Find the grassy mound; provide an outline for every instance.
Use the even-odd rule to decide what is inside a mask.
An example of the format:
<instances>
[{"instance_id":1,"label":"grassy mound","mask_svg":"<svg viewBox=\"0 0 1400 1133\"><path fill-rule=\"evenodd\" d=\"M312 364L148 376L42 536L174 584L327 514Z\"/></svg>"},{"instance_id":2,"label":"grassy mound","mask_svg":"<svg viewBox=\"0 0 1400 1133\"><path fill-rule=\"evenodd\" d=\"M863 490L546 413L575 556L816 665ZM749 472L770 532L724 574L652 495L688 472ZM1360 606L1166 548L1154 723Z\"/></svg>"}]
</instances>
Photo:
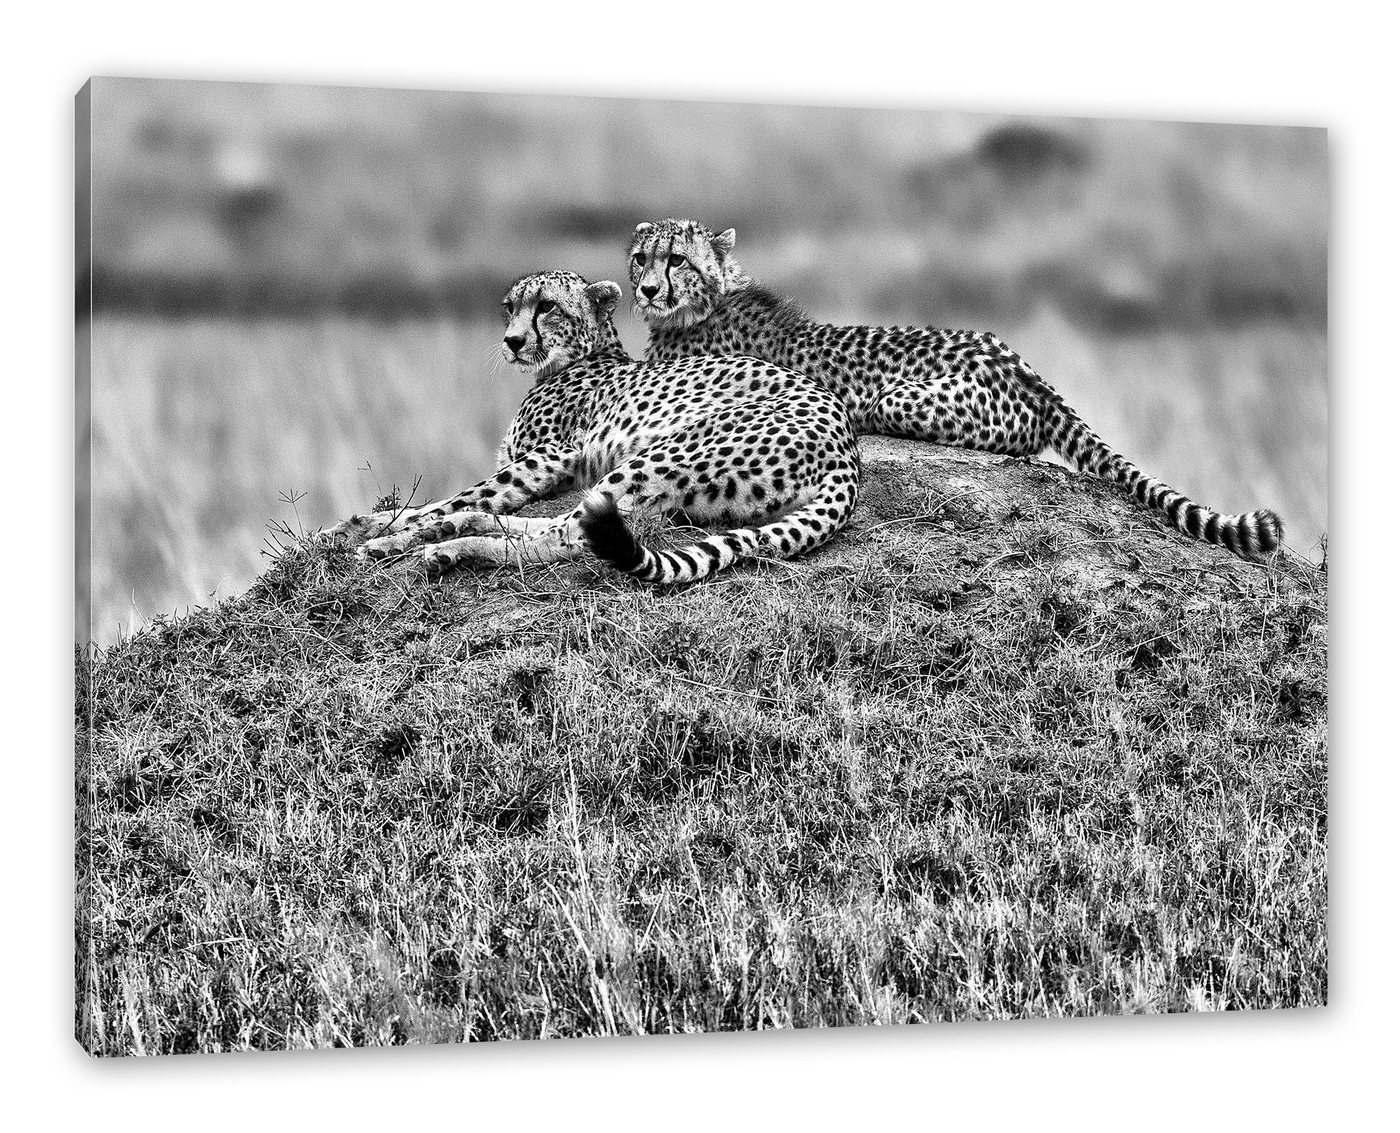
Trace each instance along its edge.
<instances>
[{"instance_id":1,"label":"grassy mound","mask_svg":"<svg viewBox=\"0 0 1400 1133\"><path fill-rule=\"evenodd\" d=\"M843 537L805 560L745 566L687 590L646 590L592 562L455 576L436 585L401 568L360 566L346 549L293 545L244 597L154 627L79 663L77 1034L102 1055L1322 1004L1326 999L1326 572L1287 555L1264 568L1189 542L1108 487L1048 466L866 437L861 509Z\"/></svg>"}]
</instances>

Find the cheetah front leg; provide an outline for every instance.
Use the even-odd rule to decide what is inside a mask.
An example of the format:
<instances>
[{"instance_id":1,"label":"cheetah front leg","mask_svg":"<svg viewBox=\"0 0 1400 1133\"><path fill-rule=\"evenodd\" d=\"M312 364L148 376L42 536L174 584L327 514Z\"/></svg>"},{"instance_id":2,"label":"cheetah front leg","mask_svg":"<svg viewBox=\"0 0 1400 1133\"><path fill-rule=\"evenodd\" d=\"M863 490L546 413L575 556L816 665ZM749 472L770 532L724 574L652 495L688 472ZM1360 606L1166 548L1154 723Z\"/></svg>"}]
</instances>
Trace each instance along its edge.
<instances>
[{"instance_id":1,"label":"cheetah front leg","mask_svg":"<svg viewBox=\"0 0 1400 1133\"><path fill-rule=\"evenodd\" d=\"M406 518L411 515L416 509L406 505L396 509L373 512L363 515L353 515L346 520L316 532L314 538L333 541L341 537L356 542L384 535L402 527Z\"/></svg>"},{"instance_id":2,"label":"cheetah front leg","mask_svg":"<svg viewBox=\"0 0 1400 1133\"><path fill-rule=\"evenodd\" d=\"M405 516L396 533L366 542L359 551L363 556L375 559L404 552L422 543L436 543L480 528L481 514L499 515L513 513L528 503L556 495L573 485L583 464L582 449L539 449L508 464L491 477L457 495L420 508Z\"/></svg>"}]
</instances>

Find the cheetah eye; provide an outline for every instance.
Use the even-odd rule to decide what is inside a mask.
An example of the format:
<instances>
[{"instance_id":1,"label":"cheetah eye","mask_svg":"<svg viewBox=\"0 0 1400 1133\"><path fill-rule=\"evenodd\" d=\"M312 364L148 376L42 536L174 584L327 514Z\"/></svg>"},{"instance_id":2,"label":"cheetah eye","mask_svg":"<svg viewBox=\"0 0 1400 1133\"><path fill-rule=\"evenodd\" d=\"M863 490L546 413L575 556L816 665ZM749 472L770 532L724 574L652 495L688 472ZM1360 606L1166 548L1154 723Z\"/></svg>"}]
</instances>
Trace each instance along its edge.
<instances>
[{"instance_id":1,"label":"cheetah eye","mask_svg":"<svg viewBox=\"0 0 1400 1133\"><path fill-rule=\"evenodd\" d=\"M553 300L545 299L540 299L537 304L536 309L539 314L547 314L554 310L557 304Z\"/></svg>"},{"instance_id":2,"label":"cheetah eye","mask_svg":"<svg viewBox=\"0 0 1400 1133\"><path fill-rule=\"evenodd\" d=\"M640 252L635 253L632 258L634 263L638 266L644 266L646 260L646 256L644 252L638 251Z\"/></svg>"},{"instance_id":3,"label":"cheetah eye","mask_svg":"<svg viewBox=\"0 0 1400 1133\"><path fill-rule=\"evenodd\" d=\"M668 262L671 267L678 267L685 263L685 256L680 254L670 254Z\"/></svg>"}]
</instances>

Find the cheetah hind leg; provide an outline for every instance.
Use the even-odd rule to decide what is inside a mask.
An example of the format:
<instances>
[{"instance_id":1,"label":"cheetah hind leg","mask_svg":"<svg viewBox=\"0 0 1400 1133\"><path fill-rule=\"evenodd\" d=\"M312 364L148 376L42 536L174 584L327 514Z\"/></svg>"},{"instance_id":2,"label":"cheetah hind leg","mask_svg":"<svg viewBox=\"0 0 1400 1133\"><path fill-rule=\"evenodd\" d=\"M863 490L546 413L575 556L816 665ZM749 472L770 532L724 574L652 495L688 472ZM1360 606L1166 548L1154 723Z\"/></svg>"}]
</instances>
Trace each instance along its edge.
<instances>
[{"instance_id":1,"label":"cheetah hind leg","mask_svg":"<svg viewBox=\"0 0 1400 1133\"><path fill-rule=\"evenodd\" d=\"M423 565L430 578L437 578L456 568L472 563L499 565L566 561L585 555L587 551L576 512L565 515L532 520L515 519L514 529L491 535L472 535L428 545L423 548Z\"/></svg>"},{"instance_id":2,"label":"cheetah hind leg","mask_svg":"<svg viewBox=\"0 0 1400 1133\"><path fill-rule=\"evenodd\" d=\"M889 381L859 425L858 431L978 450L1018 458L1033 458L1048 446L1043 413L1030 386L1008 382L998 383L979 376L976 380L954 379L939 375L903 375Z\"/></svg>"},{"instance_id":3,"label":"cheetah hind leg","mask_svg":"<svg viewBox=\"0 0 1400 1133\"><path fill-rule=\"evenodd\" d=\"M495 475L454 496L413 510L394 523L392 533L364 544L360 552L362 557L375 559L404 553L422 544L453 539L467 532L490 534L510 534L479 518L479 513L509 514L533 501L557 494L571 479L583 455L579 449L553 449L545 447L531 452L498 471ZM520 532L538 531L543 528L533 527Z\"/></svg>"},{"instance_id":4,"label":"cheetah hind leg","mask_svg":"<svg viewBox=\"0 0 1400 1133\"><path fill-rule=\"evenodd\" d=\"M559 522L559 516L541 517L521 517L481 511L460 511L427 525L436 528L434 542L471 535L534 539L543 535Z\"/></svg>"},{"instance_id":5,"label":"cheetah hind leg","mask_svg":"<svg viewBox=\"0 0 1400 1133\"><path fill-rule=\"evenodd\" d=\"M558 522L558 517L525 518L475 511L461 511L448 516L427 520L403 532L369 541L360 548L361 558L378 559L403 554L420 545L434 545L473 536L533 540L545 536Z\"/></svg>"}]
</instances>

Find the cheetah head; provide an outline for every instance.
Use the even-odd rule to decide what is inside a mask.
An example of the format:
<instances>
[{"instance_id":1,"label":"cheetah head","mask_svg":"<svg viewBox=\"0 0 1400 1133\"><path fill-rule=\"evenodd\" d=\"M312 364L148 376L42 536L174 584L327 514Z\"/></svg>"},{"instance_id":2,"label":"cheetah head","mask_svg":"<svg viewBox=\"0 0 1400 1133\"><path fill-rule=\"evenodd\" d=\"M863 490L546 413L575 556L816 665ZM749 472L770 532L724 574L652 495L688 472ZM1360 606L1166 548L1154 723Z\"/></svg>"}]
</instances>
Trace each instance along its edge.
<instances>
[{"instance_id":1,"label":"cheetah head","mask_svg":"<svg viewBox=\"0 0 1400 1133\"><path fill-rule=\"evenodd\" d=\"M590 283L572 272L553 271L526 275L513 284L500 305L505 326L501 352L506 362L538 377L550 376L589 354L604 344L618 341L612 313L622 293L619 285L609 280Z\"/></svg>"},{"instance_id":2,"label":"cheetah head","mask_svg":"<svg viewBox=\"0 0 1400 1133\"><path fill-rule=\"evenodd\" d=\"M689 326L708 318L721 296L748 281L732 254L736 238L733 228L717 234L696 221L669 219L657 223L643 222L636 227L629 248L629 270L635 310L653 329Z\"/></svg>"}]
</instances>

